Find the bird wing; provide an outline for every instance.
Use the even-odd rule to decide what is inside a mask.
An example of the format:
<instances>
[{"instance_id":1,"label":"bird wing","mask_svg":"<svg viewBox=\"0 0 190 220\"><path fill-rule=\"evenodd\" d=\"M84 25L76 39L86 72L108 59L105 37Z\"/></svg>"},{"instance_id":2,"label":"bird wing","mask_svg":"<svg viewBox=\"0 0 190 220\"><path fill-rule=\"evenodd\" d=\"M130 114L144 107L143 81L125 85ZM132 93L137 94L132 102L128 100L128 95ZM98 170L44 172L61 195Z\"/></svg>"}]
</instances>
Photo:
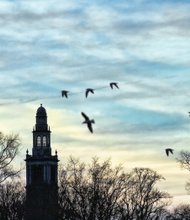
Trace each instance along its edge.
<instances>
[{"instance_id":1,"label":"bird wing","mask_svg":"<svg viewBox=\"0 0 190 220\"><path fill-rule=\"evenodd\" d=\"M86 98L87 98L89 91L89 89L86 89L86 93L85 94Z\"/></svg>"},{"instance_id":2,"label":"bird wing","mask_svg":"<svg viewBox=\"0 0 190 220\"><path fill-rule=\"evenodd\" d=\"M87 115L83 112L81 112L82 115L85 119L86 120L88 121L89 119Z\"/></svg>"},{"instance_id":3,"label":"bird wing","mask_svg":"<svg viewBox=\"0 0 190 220\"><path fill-rule=\"evenodd\" d=\"M113 88L113 83L110 83L110 86L112 90Z\"/></svg>"},{"instance_id":4,"label":"bird wing","mask_svg":"<svg viewBox=\"0 0 190 220\"><path fill-rule=\"evenodd\" d=\"M89 123L87 125L91 133L93 133L93 130L92 125L93 124Z\"/></svg>"},{"instance_id":5,"label":"bird wing","mask_svg":"<svg viewBox=\"0 0 190 220\"><path fill-rule=\"evenodd\" d=\"M113 84L119 89L119 85L118 87L117 83Z\"/></svg>"},{"instance_id":6,"label":"bird wing","mask_svg":"<svg viewBox=\"0 0 190 220\"><path fill-rule=\"evenodd\" d=\"M169 151L172 155L173 153L173 149L169 149Z\"/></svg>"},{"instance_id":7,"label":"bird wing","mask_svg":"<svg viewBox=\"0 0 190 220\"><path fill-rule=\"evenodd\" d=\"M166 155L169 156L169 153L168 149L165 149Z\"/></svg>"}]
</instances>

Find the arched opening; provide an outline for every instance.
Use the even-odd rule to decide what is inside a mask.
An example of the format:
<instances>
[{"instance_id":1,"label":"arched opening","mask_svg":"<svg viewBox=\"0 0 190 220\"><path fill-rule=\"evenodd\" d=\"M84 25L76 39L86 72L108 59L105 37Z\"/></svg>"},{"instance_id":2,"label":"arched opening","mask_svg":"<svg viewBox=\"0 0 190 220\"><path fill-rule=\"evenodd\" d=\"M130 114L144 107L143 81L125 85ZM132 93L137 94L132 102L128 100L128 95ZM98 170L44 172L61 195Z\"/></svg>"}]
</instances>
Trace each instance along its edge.
<instances>
[{"instance_id":1,"label":"arched opening","mask_svg":"<svg viewBox=\"0 0 190 220\"><path fill-rule=\"evenodd\" d=\"M47 146L47 140L46 136L43 136L43 145L44 147Z\"/></svg>"},{"instance_id":2,"label":"arched opening","mask_svg":"<svg viewBox=\"0 0 190 220\"><path fill-rule=\"evenodd\" d=\"M41 137L39 135L37 138L37 146L40 147L41 145Z\"/></svg>"}]
</instances>

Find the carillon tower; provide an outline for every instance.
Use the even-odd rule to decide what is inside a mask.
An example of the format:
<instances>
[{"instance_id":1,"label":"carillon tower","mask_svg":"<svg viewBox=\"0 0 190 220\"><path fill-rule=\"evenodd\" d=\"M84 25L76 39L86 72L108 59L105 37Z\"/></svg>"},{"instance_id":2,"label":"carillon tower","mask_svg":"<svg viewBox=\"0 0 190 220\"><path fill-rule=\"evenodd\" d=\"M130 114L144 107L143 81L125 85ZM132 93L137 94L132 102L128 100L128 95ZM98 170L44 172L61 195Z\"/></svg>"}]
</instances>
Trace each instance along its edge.
<instances>
[{"instance_id":1,"label":"carillon tower","mask_svg":"<svg viewBox=\"0 0 190 220\"><path fill-rule=\"evenodd\" d=\"M51 133L50 128L47 123L47 114L45 109L42 105L37 109L36 118L36 122L35 126L33 130L33 141L32 156L27 152L25 162L26 160L26 199L25 220L58 220L58 166L58 161L57 152L55 152L55 155L52 155L51 150Z\"/></svg>"}]
</instances>

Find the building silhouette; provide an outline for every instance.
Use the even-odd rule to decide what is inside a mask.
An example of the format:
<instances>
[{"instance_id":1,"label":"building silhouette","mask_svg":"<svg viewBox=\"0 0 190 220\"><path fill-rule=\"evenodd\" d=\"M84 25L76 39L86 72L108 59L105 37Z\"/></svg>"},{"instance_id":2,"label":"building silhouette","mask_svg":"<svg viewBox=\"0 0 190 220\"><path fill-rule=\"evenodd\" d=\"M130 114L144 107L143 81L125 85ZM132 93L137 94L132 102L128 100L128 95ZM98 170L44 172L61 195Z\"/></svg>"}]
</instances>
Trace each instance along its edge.
<instances>
[{"instance_id":1,"label":"building silhouette","mask_svg":"<svg viewBox=\"0 0 190 220\"><path fill-rule=\"evenodd\" d=\"M36 122L35 126L33 130L33 142L32 155L29 155L27 149L26 160L26 199L25 216L25 220L58 220L58 161L57 152L55 152L55 155L52 155L51 150L51 133L50 128L47 123L47 116L46 109L42 105L37 109L36 116Z\"/></svg>"}]
</instances>

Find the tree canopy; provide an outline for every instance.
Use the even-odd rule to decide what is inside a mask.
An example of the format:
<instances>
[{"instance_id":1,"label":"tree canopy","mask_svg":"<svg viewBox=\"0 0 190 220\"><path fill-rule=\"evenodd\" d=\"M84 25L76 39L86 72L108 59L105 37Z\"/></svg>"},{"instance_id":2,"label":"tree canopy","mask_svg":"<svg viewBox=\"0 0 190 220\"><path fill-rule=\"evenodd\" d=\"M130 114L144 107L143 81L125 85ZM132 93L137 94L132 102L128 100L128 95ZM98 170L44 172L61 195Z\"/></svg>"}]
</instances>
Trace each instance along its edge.
<instances>
[{"instance_id":1,"label":"tree canopy","mask_svg":"<svg viewBox=\"0 0 190 220\"><path fill-rule=\"evenodd\" d=\"M123 168L120 166L112 168L110 160L106 160L101 164L97 158L93 158L92 162L89 166L76 159L71 158L68 164L60 169L59 203L61 212L60 215L62 220L100 220L98 219L106 220L117 219L142 220L151 219L159 215L159 214L168 203L170 196L168 193L160 191L156 186L157 182L163 180L164 178L156 172L148 168L135 168L129 173L124 172Z\"/></svg>"}]
</instances>

